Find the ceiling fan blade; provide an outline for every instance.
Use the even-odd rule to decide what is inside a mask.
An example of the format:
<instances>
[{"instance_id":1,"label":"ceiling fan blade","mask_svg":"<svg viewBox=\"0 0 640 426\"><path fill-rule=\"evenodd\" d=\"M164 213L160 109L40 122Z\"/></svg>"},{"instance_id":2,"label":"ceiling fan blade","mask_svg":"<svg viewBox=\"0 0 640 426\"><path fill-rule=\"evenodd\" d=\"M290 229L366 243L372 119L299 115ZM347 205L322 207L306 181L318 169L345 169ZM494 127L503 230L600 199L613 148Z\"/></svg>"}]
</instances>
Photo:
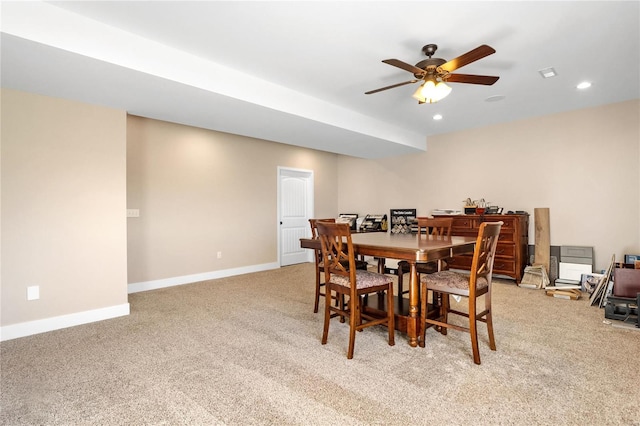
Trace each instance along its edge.
<instances>
[{"instance_id":1,"label":"ceiling fan blade","mask_svg":"<svg viewBox=\"0 0 640 426\"><path fill-rule=\"evenodd\" d=\"M486 85L493 85L500 77L494 76L475 75L465 74L449 74L446 78L446 82L461 83L475 84Z\"/></svg>"},{"instance_id":2,"label":"ceiling fan blade","mask_svg":"<svg viewBox=\"0 0 640 426\"><path fill-rule=\"evenodd\" d=\"M383 62L393 66L395 66L404 70L412 73L417 75L421 75L425 73L426 72L422 69L415 66L396 59L387 59L382 61Z\"/></svg>"},{"instance_id":3,"label":"ceiling fan blade","mask_svg":"<svg viewBox=\"0 0 640 426\"><path fill-rule=\"evenodd\" d=\"M439 67L444 70L451 72L455 70L478 60L495 53L495 49L494 49L487 45L482 45L458 57L447 62Z\"/></svg>"},{"instance_id":4,"label":"ceiling fan blade","mask_svg":"<svg viewBox=\"0 0 640 426\"><path fill-rule=\"evenodd\" d=\"M365 94L372 94L389 89L401 86L408 84L415 83L421 80L411 80L405 82L399 83L381 88L365 92Z\"/></svg>"}]
</instances>

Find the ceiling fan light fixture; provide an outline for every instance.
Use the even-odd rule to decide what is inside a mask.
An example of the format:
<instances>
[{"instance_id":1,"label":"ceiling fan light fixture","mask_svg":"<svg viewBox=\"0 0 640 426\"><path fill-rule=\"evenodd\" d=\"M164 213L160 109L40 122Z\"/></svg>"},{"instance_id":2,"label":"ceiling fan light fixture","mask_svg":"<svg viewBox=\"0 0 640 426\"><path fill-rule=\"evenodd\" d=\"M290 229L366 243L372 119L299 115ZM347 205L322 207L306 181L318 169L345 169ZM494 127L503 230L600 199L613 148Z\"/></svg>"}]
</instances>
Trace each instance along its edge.
<instances>
[{"instance_id":1,"label":"ceiling fan light fixture","mask_svg":"<svg viewBox=\"0 0 640 426\"><path fill-rule=\"evenodd\" d=\"M431 79L429 79L419 87L413 95L413 98L417 99L421 103L435 103L443 99L448 96L451 91L451 87L444 82L443 81L437 82Z\"/></svg>"}]
</instances>

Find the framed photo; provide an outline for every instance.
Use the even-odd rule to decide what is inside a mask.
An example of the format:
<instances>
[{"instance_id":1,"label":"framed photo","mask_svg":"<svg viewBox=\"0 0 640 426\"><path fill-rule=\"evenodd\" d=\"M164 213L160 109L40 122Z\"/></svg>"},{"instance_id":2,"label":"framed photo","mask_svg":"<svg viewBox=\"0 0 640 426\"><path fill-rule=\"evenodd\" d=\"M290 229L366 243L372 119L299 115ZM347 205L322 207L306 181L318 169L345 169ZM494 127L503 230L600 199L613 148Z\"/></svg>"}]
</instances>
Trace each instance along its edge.
<instances>
[{"instance_id":1,"label":"framed photo","mask_svg":"<svg viewBox=\"0 0 640 426\"><path fill-rule=\"evenodd\" d=\"M636 261L640 261L640 255L637 255L625 254L624 261L625 264L635 264Z\"/></svg>"},{"instance_id":2,"label":"framed photo","mask_svg":"<svg viewBox=\"0 0 640 426\"><path fill-rule=\"evenodd\" d=\"M605 274L593 273L588 274L582 274L580 282L581 291L590 294L592 294L599 284L604 278Z\"/></svg>"}]
</instances>

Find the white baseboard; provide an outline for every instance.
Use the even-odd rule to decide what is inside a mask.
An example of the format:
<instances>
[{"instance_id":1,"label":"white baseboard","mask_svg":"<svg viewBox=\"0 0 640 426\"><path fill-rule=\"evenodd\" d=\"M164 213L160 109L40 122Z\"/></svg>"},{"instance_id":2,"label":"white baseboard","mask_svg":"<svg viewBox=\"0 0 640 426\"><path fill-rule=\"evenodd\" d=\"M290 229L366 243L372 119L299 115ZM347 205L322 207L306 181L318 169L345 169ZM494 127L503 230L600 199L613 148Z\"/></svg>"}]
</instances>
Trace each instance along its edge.
<instances>
[{"instance_id":1,"label":"white baseboard","mask_svg":"<svg viewBox=\"0 0 640 426\"><path fill-rule=\"evenodd\" d=\"M4 341L27 336L70 327L114 318L129 315L130 311L130 307L129 302L125 304L70 314L38 320L26 322L0 327L0 341Z\"/></svg>"},{"instance_id":2,"label":"white baseboard","mask_svg":"<svg viewBox=\"0 0 640 426\"><path fill-rule=\"evenodd\" d=\"M84 324L129 315L130 311L129 303L120 305L43 319L0 327L0 342L13 339ZM280 267L278 262L270 263L203 273L137 283L128 283L128 294L163 288L238 275L275 269Z\"/></svg>"},{"instance_id":3,"label":"white baseboard","mask_svg":"<svg viewBox=\"0 0 640 426\"><path fill-rule=\"evenodd\" d=\"M197 282L228 277L238 275L269 270L280 268L278 262L255 265L245 267L235 268L190 275L169 278L128 284L128 294L186 284L191 284Z\"/></svg>"}]
</instances>

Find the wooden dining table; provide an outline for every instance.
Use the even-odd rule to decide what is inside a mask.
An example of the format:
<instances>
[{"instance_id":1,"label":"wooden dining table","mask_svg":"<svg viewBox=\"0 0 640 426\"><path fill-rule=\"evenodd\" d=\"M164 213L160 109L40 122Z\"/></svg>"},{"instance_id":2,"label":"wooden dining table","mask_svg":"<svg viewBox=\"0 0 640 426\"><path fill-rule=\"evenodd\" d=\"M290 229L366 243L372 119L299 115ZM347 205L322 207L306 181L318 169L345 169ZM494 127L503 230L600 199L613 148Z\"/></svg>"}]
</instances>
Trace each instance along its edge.
<instances>
[{"instance_id":1,"label":"wooden dining table","mask_svg":"<svg viewBox=\"0 0 640 426\"><path fill-rule=\"evenodd\" d=\"M396 328L400 331L406 332L410 346L416 347L418 343L419 325L419 280L416 267L417 263L429 262L473 252L476 239L472 237L438 237L413 234L393 234L386 232L370 232L366 233L352 233L354 251L356 255L372 256L378 259L378 272L385 273L385 259L406 260L410 266L410 278L408 311L402 295L396 295ZM314 249L319 250L321 245L318 239L302 238L300 242L302 248ZM383 298L377 300L369 300L364 309L377 309L376 304L384 303Z\"/></svg>"}]
</instances>

